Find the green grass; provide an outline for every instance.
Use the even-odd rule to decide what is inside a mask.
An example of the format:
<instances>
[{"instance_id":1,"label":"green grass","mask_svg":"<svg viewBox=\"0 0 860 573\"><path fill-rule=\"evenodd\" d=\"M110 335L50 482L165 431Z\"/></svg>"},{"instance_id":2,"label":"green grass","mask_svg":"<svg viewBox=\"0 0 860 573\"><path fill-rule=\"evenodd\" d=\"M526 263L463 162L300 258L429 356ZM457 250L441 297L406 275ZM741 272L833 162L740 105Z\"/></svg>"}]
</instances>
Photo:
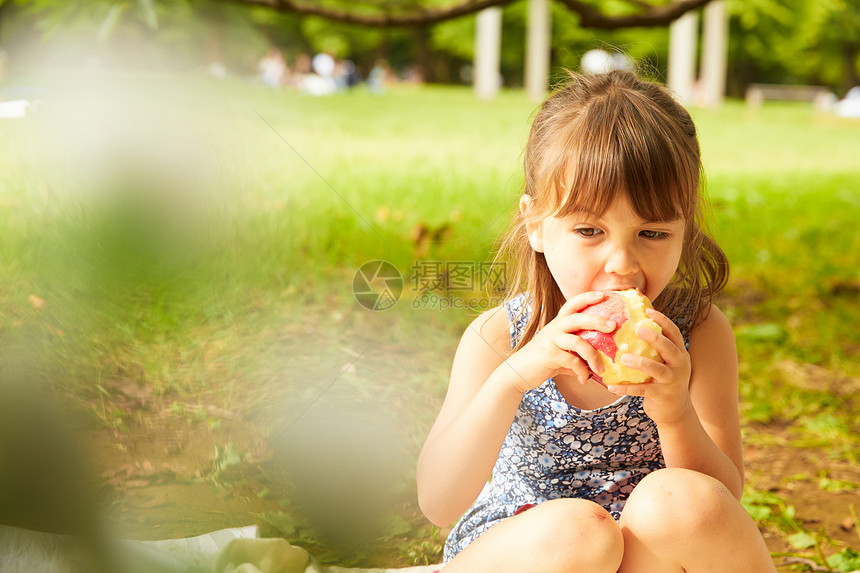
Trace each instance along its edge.
<instances>
[{"instance_id":1,"label":"green grass","mask_svg":"<svg viewBox=\"0 0 860 573\"><path fill-rule=\"evenodd\" d=\"M36 347L54 349L81 374L93 368L93 353L108 357L136 346L137 367L164 383L194 387L183 364L162 364L167 334L175 347L194 347L219 332L230 331L234 343L272 319L272 308L301 300L311 305L350 304L351 273L366 260L386 259L407 275L415 259L487 260L512 210L521 186L520 155L533 105L519 93L504 93L493 102L477 102L467 89L439 87L394 89L381 98L360 90L328 98L313 98L234 81L133 76L100 81L41 78L51 95L39 115L25 121L5 121L0 178L3 328L8 335L37 315L55 330L38 334ZM780 416L781 405L759 404L780 377L772 365L787 360L816 365L856 378L857 329L860 239L854 229L860 213L857 122L814 114L808 107L775 105L753 112L732 101L718 111L695 110L713 203L714 231L733 263L733 276L724 304L737 326L742 358L746 358L744 392L761 420ZM449 237L418 254L410 233L420 223L432 228L450 225ZM468 319L467 313L448 313L439 319L455 330ZM165 182L149 175L163 167L168 191L151 200L148 192ZM27 300L34 293L48 302L43 312L35 311ZM108 373L121 365L100 359L98 371ZM399 309L399 317L424 319L422 312Z\"/></svg>"},{"instance_id":2,"label":"green grass","mask_svg":"<svg viewBox=\"0 0 860 573\"><path fill-rule=\"evenodd\" d=\"M204 288L195 303L205 313L211 304L238 304L251 286L271 291L342 276L370 258L385 258L406 272L415 256L409 234L416 224L452 225L450 240L434 246L428 258L486 260L520 192L520 155L533 105L517 93L506 93L491 103L476 102L468 90L453 88L399 89L380 98L361 91L329 98L312 98L235 82L134 77L98 91L53 84L56 96L35 119L4 124L2 177L4 289L18 301L34 287L89 280L73 269L83 258L94 273L152 275L153 266L116 270L129 257L167 266L167 279ZM715 231L733 263L735 285L753 286L766 298L755 306L762 319L783 318L786 307L803 307L837 291L837 300L822 301L829 307L853 295L859 239L853 228L858 210L858 123L815 115L805 107L773 106L753 113L732 102L719 111L696 111L716 221ZM149 157L162 145L180 154L176 162L190 171L177 178L162 202L152 205L106 200L162 159ZM169 261L150 243L161 241L202 266L200 273L176 273L170 262L187 272L189 260ZM215 277L206 272L224 273L217 294L236 289L226 302L205 299ZM157 297L141 302L174 327ZM832 349L833 342L820 328L814 337ZM95 111L92 123L75 116L81 109ZM57 280L58 264L72 275ZM842 345L858 339L848 331ZM86 97L99 92L96 104ZM162 214L176 221L161 223Z\"/></svg>"},{"instance_id":3,"label":"green grass","mask_svg":"<svg viewBox=\"0 0 860 573\"><path fill-rule=\"evenodd\" d=\"M504 92L493 102L478 102L465 88L394 88L381 97L360 90L327 98L313 98L236 81L135 76L88 81L36 77L48 94L39 114L24 121L3 120L0 147L0 331L6 353L32 361L107 426L122 426L122 414L99 407L105 381L130 377L152 385L156 394L174 393L173 401L195 403L193 396L213 392L249 410L261 409L270 428L282 427L285 414L275 412L268 388L274 387L296 416L357 355L356 369L344 373L326 398L354 401L394 400L408 419L406 442L414 454L437 410L458 336L475 312L412 310L409 274L415 260L482 261L491 258L495 242L512 212L521 187L521 152L534 106L521 94ZM695 110L713 205L713 230L732 262L732 280L720 303L736 327L740 358L744 424L787 427L797 447L821 447L834 457L856 461L860 339L860 239L855 229L860 217L860 123L818 115L805 106L774 105L752 112L732 101L717 111ZM407 279L404 300L390 311L373 313L357 307L351 289L354 272L363 262L377 259L391 261ZM412 231L421 223L433 229L448 225L448 236L423 250L413 242Z\"/></svg>"}]
</instances>

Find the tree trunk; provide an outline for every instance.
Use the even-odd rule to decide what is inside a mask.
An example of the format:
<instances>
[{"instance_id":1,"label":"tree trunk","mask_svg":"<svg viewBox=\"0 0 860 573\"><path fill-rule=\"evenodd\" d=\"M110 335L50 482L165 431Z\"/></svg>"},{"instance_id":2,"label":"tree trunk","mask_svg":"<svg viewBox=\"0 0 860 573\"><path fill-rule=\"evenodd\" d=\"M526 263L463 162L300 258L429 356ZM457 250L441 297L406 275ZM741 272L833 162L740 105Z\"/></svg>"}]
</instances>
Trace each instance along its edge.
<instances>
[{"instance_id":1,"label":"tree trunk","mask_svg":"<svg viewBox=\"0 0 860 573\"><path fill-rule=\"evenodd\" d=\"M208 27L206 41L206 49L207 63L222 63L221 36L221 22L215 18L210 18L208 21Z\"/></svg>"},{"instance_id":2,"label":"tree trunk","mask_svg":"<svg viewBox=\"0 0 860 573\"><path fill-rule=\"evenodd\" d=\"M420 74L421 81L426 82L431 82L435 81L435 76L433 68L431 64L431 56L429 43L430 39L430 32L427 26L414 27L413 39L414 55L416 65Z\"/></svg>"},{"instance_id":3,"label":"tree trunk","mask_svg":"<svg viewBox=\"0 0 860 573\"><path fill-rule=\"evenodd\" d=\"M860 55L860 44L853 42L845 42L842 47L842 52L844 68L841 90L843 95L854 86L860 85L860 77L858 77L857 66L858 55Z\"/></svg>"},{"instance_id":4,"label":"tree trunk","mask_svg":"<svg viewBox=\"0 0 860 573\"><path fill-rule=\"evenodd\" d=\"M7 2L7 3L0 4L0 48L2 48L4 36L3 35L3 30L5 18L10 11L11 4Z\"/></svg>"}]
</instances>

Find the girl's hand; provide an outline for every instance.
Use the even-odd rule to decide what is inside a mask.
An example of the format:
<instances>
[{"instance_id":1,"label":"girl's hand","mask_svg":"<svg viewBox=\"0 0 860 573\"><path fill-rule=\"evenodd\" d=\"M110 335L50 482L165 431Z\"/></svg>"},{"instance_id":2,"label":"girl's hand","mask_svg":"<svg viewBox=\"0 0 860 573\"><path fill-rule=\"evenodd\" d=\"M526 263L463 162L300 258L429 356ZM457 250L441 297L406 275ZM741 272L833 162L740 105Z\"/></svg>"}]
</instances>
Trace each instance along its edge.
<instances>
[{"instance_id":1,"label":"girl's hand","mask_svg":"<svg viewBox=\"0 0 860 573\"><path fill-rule=\"evenodd\" d=\"M677 422L694 411L689 394L689 386L691 374L691 358L685 347L682 334L676 325L662 313L648 308L647 315L660 325L663 331L662 335L648 328L640 327L636 333L639 338L647 343L659 353L665 363L631 354L621 355L622 364L646 373L652 377L652 381L641 384L621 384L609 386L609 390L618 395L644 396L643 407L650 418L659 425Z\"/></svg>"},{"instance_id":2,"label":"girl's hand","mask_svg":"<svg viewBox=\"0 0 860 573\"><path fill-rule=\"evenodd\" d=\"M506 362L518 375L518 383L517 390L524 393L539 386L547 379L554 376L572 374L578 378L581 384L585 384L593 371L599 374L604 370L598 352L586 341L571 333L581 330L596 330L610 334L615 328L615 323L595 314L578 312L584 308L603 300L606 294L599 292L587 292L573 297L566 301L555 318L546 325L523 347L508 358Z\"/></svg>"}]
</instances>

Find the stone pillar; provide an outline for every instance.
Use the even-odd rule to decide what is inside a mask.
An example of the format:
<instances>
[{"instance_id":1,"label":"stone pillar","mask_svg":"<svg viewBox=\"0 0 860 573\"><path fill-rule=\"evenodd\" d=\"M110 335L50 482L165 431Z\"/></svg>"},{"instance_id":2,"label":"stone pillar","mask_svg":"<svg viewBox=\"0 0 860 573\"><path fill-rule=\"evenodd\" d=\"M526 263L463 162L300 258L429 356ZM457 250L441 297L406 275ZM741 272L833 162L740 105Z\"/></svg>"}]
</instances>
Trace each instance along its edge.
<instances>
[{"instance_id":1,"label":"stone pillar","mask_svg":"<svg viewBox=\"0 0 860 573\"><path fill-rule=\"evenodd\" d=\"M725 0L714 0L705 5L703 20L703 44L701 68L702 104L707 107L715 107L720 105L723 101L725 94L727 63L728 33L728 18Z\"/></svg>"},{"instance_id":2,"label":"stone pillar","mask_svg":"<svg viewBox=\"0 0 860 573\"><path fill-rule=\"evenodd\" d=\"M668 86L676 95L682 104L687 105L694 103L694 86L696 75L696 65L698 26L698 13L694 11L689 11L672 23L670 27L670 40L668 66Z\"/></svg>"},{"instance_id":3,"label":"stone pillar","mask_svg":"<svg viewBox=\"0 0 860 573\"><path fill-rule=\"evenodd\" d=\"M474 90L479 99L491 99L497 94L499 87L500 61L502 21L502 9L498 7L490 7L479 12L476 19L475 54L474 59Z\"/></svg>"},{"instance_id":4,"label":"stone pillar","mask_svg":"<svg viewBox=\"0 0 860 573\"><path fill-rule=\"evenodd\" d=\"M528 12L525 81L526 92L532 101L541 101L546 96L550 67L551 33L551 5L550 0L529 0Z\"/></svg>"}]
</instances>

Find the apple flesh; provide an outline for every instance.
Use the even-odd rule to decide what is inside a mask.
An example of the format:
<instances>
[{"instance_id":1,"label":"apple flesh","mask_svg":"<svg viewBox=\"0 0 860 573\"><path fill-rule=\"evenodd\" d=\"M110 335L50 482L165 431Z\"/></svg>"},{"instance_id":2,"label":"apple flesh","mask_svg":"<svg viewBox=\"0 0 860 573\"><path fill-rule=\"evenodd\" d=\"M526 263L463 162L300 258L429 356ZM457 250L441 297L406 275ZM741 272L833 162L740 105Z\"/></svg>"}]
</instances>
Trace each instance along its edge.
<instances>
[{"instance_id":1,"label":"apple flesh","mask_svg":"<svg viewBox=\"0 0 860 573\"><path fill-rule=\"evenodd\" d=\"M636 335L636 330L642 326L662 333L661 327L646 315L646 309L653 308L648 298L635 288L621 291L608 291L602 301L584 308L581 312L596 314L615 322L616 328L611 333L589 330L581 330L573 333L591 344L599 353L604 369L602 376L592 372L591 376L601 384L608 385L623 383L643 383L649 380L650 376L643 372L623 365L619 360L624 353L636 354L662 363L661 357L655 350Z\"/></svg>"}]
</instances>

